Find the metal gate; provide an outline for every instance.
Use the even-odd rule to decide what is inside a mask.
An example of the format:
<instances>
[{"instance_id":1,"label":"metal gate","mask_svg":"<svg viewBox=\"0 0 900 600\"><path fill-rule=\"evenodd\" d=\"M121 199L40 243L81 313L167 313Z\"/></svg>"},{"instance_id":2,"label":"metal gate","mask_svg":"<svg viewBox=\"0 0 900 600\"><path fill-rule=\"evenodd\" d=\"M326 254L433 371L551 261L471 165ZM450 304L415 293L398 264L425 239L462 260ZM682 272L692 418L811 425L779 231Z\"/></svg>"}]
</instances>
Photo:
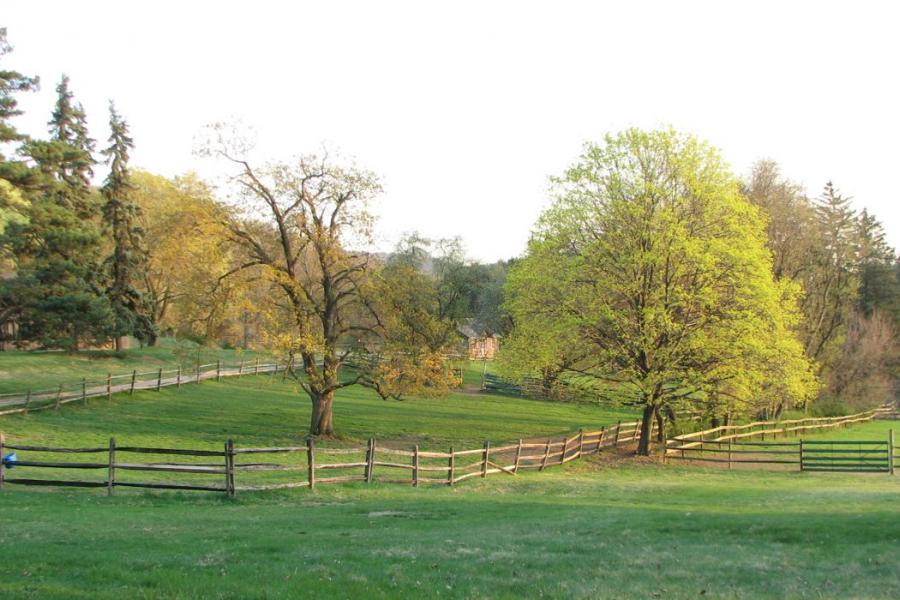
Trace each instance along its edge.
<instances>
[{"instance_id":1,"label":"metal gate","mask_svg":"<svg viewBox=\"0 0 900 600\"><path fill-rule=\"evenodd\" d=\"M815 441L801 440L800 445L801 471L857 472L888 473L892 470L891 442L887 441L857 440Z\"/></svg>"}]
</instances>

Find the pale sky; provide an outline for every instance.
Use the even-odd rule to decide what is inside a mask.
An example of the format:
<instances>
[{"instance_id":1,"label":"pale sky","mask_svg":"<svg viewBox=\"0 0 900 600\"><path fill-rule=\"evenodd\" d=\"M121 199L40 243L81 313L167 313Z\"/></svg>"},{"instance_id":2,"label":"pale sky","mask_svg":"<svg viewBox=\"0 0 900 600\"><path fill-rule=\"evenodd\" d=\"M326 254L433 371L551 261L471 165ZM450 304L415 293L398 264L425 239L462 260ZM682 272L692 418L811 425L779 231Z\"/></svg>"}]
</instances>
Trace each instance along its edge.
<instances>
[{"instance_id":1,"label":"pale sky","mask_svg":"<svg viewBox=\"0 0 900 600\"><path fill-rule=\"evenodd\" d=\"M193 138L207 122L237 117L257 128L261 152L280 159L328 146L381 175L385 191L375 207L382 246L389 247L402 231L417 230L430 237L462 236L471 257L489 261L521 254L536 217L548 203L548 178L576 160L583 142L629 127L674 127L704 138L720 149L736 173L744 176L757 158L770 157L815 197L828 179L883 221L893 246L900 246L900 188L898 184L900 11L893 2L465 2L238 2L160 1L73 2L3 0L0 21L15 49L2 66L42 77L41 93L19 96L27 113L17 124L31 135L44 135L60 75L67 72L77 99L86 106L93 135L105 145L108 97L113 99L131 126L136 145L132 165L169 176L192 170L214 179L214 165L192 156Z\"/></svg>"}]
</instances>

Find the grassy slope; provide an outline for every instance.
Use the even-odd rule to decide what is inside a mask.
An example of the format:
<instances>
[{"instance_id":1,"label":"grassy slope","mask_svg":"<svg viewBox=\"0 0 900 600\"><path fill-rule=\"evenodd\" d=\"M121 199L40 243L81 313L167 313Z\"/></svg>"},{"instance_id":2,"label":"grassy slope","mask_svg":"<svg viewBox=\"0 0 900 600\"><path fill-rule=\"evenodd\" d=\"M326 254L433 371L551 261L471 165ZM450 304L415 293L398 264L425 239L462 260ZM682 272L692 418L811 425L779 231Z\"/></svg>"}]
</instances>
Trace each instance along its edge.
<instances>
[{"instance_id":1,"label":"grassy slope","mask_svg":"<svg viewBox=\"0 0 900 600\"><path fill-rule=\"evenodd\" d=\"M291 383L281 383L280 378L260 375L184 386L180 389L166 388L159 392L151 391L115 395L110 404L104 399L90 400L87 407L75 403L64 406L58 415L52 411L2 417L0 427L11 440L79 445L102 445L113 434L121 444L168 445L219 448L226 438L232 437L238 445L291 443L304 439L309 417L309 403ZM516 398L476 394L453 394L443 399L412 399L400 402L382 400L365 388L353 387L341 391L335 401L335 423L340 436L347 442L365 440L370 436L432 448L442 448L451 444L478 447L484 439L499 442L576 430L580 426L595 427L635 418L633 413L590 405L558 404Z\"/></svg>"},{"instance_id":2,"label":"grassy slope","mask_svg":"<svg viewBox=\"0 0 900 600\"><path fill-rule=\"evenodd\" d=\"M201 347L188 343L181 345L169 339L162 339L159 347L128 350L118 354L111 351L83 351L78 353L5 351L0 353L0 392L23 392L29 389L48 389L60 384L77 383L83 377L94 379L105 377L107 373L118 374L130 373L134 369L140 371L154 371L159 368L175 368L179 365L178 351L181 346L184 350L184 364L193 369L198 360L203 364L214 363L218 360L237 365L242 358L251 361L256 357L255 352Z\"/></svg>"},{"instance_id":3,"label":"grassy slope","mask_svg":"<svg viewBox=\"0 0 900 600\"><path fill-rule=\"evenodd\" d=\"M0 596L10 598L222 597L227 598L338 597L526 597L893 598L900 596L900 502L900 477L744 472L632 464L611 469L589 462L572 464L555 471L490 479L452 488L416 489L385 485L332 487L293 493L245 494L232 501L213 496L125 495L108 498L87 492L51 493L16 491L0 495L3 518L0 545L5 551Z\"/></svg>"}]
</instances>

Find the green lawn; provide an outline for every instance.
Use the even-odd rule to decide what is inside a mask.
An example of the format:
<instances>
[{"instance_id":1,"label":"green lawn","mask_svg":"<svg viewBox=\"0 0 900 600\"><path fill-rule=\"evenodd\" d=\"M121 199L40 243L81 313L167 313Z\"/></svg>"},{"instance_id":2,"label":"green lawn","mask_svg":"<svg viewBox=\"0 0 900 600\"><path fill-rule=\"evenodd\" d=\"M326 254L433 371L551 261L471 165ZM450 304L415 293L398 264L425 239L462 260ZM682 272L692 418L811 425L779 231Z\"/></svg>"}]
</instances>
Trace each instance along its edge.
<instances>
[{"instance_id":1,"label":"green lawn","mask_svg":"<svg viewBox=\"0 0 900 600\"><path fill-rule=\"evenodd\" d=\"M233 500L220 494L120 491L112 498L92 490L36 490L8 484L0 494L0 550L4 566L0 581L0 598L221 598L368 597L507 598L529 597L620 598L900 598L900 476L775 472L666 465L608 452L542 472L470 480L455 486L409 487L385 484L348 484L285 492L241 493ZM278 376L247 377L166 389L66 405L61 410L0 417L0 428L13 443L103 446L112 434L122 444L220 449L229 436L240 446L302 442L309 413L308 402ZM363 387L343 390L334 404L339 438L324 445L355 445L371 436L403 446L417 443L427 449L477 447L484 438L496 443L631 420L635 414L591 405L553 403L490 395L457 393L443 399L383 401ZM815 435L835 439L882 439L896 423L881 421ZM20 466L10 476L36 475Z\"/></svg>"},{"instance_id":2,"label":"green lawn","mask_svg":"<svg viewBox=\"0 0 900 600\"><path fill-rule=\"evenodd\" d=\"M609 468L591 458L549 472L479 480L453 488L418 488L359 484L290 493L244 494L232 501L207 495L133 494L109 498L89 492L31 492L11 488L0 495L3 519L0 540L4 561L0 592L2 598L291 598L296 597L377 598L414 597L461 598L571 597L578 598L895 598L900 596L900 478L878 475L859 475L740 472L634 463Z\"/></svg>"},{"instance_id":3,"label":"green lawn","mask_svg":"<svg viewBox=\"0 0 900 600\"><path fill-rule=\"evenodd\" d=\"M176 368L179 364L192 370L197 363L208 364L221 360L225 363L236 365L243 359L249 362L256 358L256 352L237 349L225 349L201 347L189 342L177 342L171 339L162 338L158 347L127 350L117 354L111 351L82 351L77 353L9 351L0 352L0 393L52 388L60 384L75 384L83 378L98 380L103 379L109 373L114 375L129 373L133 370L148 372L163 368Z\"/></svg>"},{"instance_id":4,"label":"green lawn","mask_svg":"<svg viewBox=\"0 0 900 600\"><path fill-rule=\"evenodd\" d=\"M90 399L85 407L80 401L66 405L57 413L52 410L0 418L0 428L12 440L70 445L102 445L114 434L121 444L170 445L220 448L225 439L232 437L238 445L266 445L299 442L305 438L310 412L309 402L292 382L282 383L280 377L261 375L184 385L180 390L175 388L114 395L112 400ZM450 445L474 447L486 439L496 443L529 437L574 431L581 427L598 427L636 418L633 411L592 405L556 403L483 394L456 393L440 399L381 400L373 391L356 386L340 391L335 400L335 424L340 444L363 442L371 436L410 445L417 443L426 448L442 449Z\"/></svg>"}]
</instances>

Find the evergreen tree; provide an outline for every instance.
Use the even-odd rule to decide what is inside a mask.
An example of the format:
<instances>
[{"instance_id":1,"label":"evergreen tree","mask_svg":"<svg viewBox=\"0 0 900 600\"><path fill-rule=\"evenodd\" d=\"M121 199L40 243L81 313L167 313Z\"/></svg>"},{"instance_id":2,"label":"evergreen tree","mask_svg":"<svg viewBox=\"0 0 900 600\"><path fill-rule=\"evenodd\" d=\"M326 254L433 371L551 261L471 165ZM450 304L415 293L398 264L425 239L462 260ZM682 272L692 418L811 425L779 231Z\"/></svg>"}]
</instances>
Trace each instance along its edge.
<instances>
[{"instance_id":1,"label":"evergreen tree","mask_svg":"<svg viewBox=\"0 0 900 600\"><path fill-rule=\"evenodd\" d=\"M69 149L69 155L58 174L60 178L72 186L81 186L88 189L93 173L92 167L94 163L92 155L96 142L89 135L86 116L83 106L79 103L73 103L73 95L69 88L69 76L63 75L60 83L57 88L58 98L51 120L48 124L52 140L66 144Z\"/></svg>"},{"instance_id":2,"label":"evergreen tree","mask_svg":"<svg viewBox=\"0 0 900 600\"><path fill-rule=\"evenodd\" d=\"M101 343L108 339L113 318L110 304L104 294L100 267L102 238L96 222L97 202L85 170L90 168L90 140L82 110L72 103L72 95L68 88L68 79L64 77L57 90L59 94L50 129L51 140L26 140L20 152L31 158L35 165L27 190L30 203L27 222L9 227L7 241L15 257L17 270L15 277L7 281L4 299L15 311L22 337L49 347L60 347L76 351L82 342Z\"/></svg>"},{"instance_id":3,"label":"evergreen tree","mask_svg":"<svg viewBox=\"0 0 900 600\"><path fill-rule=\"evenodd\" d=\"M39 77L27 77L16 71L4 69L0 69L0 143L14 142L23 140L27 137L18 132L9 121L14 117L22 114L15 97L16 93L36 90L39 85ZM11 52L12 48L7 40L7 30L4 26L0 31L0 58ZM0 152L0 160L5 161L4 155Z\"/></svg>"},{"instance_id":4,"label":"evergreen tree","mask_svg":"<svg viewBox=\"0 0 900 600\"><path fill-rule=\"evenodd\" d=\"M889 316L896 331L900 331L900 281L897 276L897 260L893 249L887 244L884 230L880 222L863 208L857 221L857 240L860 284L858 302L860 311L868 318L877 310L885 313Z\"/></svg>"},{"instance_id":5,"label":"evergreen tree","mask_svg":"<svg viewBox=\"0 0 900 600\"><path fill-rule=\"evenodd\" d=\"M133 147L127 124L110 102L110 146L102 151L110 166L110 171L101 190L105 201L102 209L103 221L113 241L113 254L107 259L109 280L107 293L116 313L115 326L116 350L121 349L121 336L134 335L143 341L151 341L154 336L154 329L141 295L134 285L146 263L146 256L142 247L142 231L139 225L139 207L129 198L132 188L128 164L130 151Z\"/></svg>"},{"instance_id":6,"label":"evergreen tree","mask_svg":"<svg viewBox=\"0 0 900 600\"><path fill-rule=\"evenodd\" d=\"M859 283L858 274L856 227L856 216L849 199L841 195L829 180L814 206L816 231L818 238L812 258L812 268L808 269L804 284L806 295L804 303L805 321L803 325L807 356L819 362L821 370L826 371L834 359L854 306Z\"/></svg>"},{"instance_id":7,"label":"evergreen tree","mask_svg":"<svg viewBox=\"0 0 900 600\"><path fill-rule=\"evenodd\" d=\"M26 139L24 135L18 132L10 120L21 114L16 97L17 93L36 90L39 83L38 77L28 77L14 70L0 69L0 235L4 231L7 224L14 222L23 222L27 217L28 199L20 187L30 179L31 169L22 161L11 160L6 157L3 146ZM11 52L12 48L7 41L7 28L0 28L0 58ZM4 256L0 253L0 260L5 260Z\"/></svg>"}]
</instances>

